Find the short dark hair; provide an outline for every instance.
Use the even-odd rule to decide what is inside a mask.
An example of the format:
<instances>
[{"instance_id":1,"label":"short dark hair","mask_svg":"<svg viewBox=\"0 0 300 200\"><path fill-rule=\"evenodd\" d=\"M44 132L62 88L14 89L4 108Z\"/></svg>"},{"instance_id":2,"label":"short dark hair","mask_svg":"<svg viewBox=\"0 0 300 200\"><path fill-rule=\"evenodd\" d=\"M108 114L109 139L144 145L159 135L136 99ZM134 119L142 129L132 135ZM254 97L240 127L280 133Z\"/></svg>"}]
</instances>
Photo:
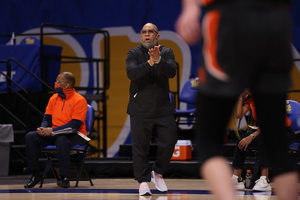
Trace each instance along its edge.
<instances>
[{"instance_id":1,"label":"short dark hair","mask_svg":"<svg viewBox=\"0 0 300 200\"><path fill-rule=\"evenodd\" d=\"M61 75L62 73L63 77L66 81L72 85L73 88L75 85L76 80L75 79L74 75L70 72L62 72Z\"/></svg>"}]
</instances>

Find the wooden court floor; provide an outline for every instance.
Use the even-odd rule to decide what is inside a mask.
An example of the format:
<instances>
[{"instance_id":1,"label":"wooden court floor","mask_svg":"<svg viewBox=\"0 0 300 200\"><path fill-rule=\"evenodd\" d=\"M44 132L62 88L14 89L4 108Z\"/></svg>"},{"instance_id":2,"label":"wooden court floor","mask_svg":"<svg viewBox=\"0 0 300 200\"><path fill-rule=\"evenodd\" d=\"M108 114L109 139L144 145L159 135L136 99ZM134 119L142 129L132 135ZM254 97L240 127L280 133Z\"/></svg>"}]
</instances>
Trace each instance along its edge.
<instances>
[{"instance_id":1,"label":"wooden court floor","mask_svg":"<svg viewBox=\"0 0 300 200\"><path fill-rule=\"evenodd\" d=\"M169 190L167 193L162 193L155 189L154 185L150 182L149 185L153 196L144 196L140 197L138 194L138 183L132 179L122 179L118 178L110 179L105 179L101 178L93 179L94 186L90 186L89 181L80 181L78 187L74 187L75 182L71 180L71 187L67 189L63 189L57 186L55 179L45 179L42 189L37 186L31 190L24 189L23 185L29 180L30 176L10 176L6 177L0 177L0 200L17 200L21 199L30 200L50 199L61 200L100 200L98 199L107 200L183 200L214 200L213 196L210 193L205 181L200 179L164 179L167 185ZM276 198L275 194L271 191L267 192L237 191L238 200L275 200Z\"/></svg>"}]
</instances>

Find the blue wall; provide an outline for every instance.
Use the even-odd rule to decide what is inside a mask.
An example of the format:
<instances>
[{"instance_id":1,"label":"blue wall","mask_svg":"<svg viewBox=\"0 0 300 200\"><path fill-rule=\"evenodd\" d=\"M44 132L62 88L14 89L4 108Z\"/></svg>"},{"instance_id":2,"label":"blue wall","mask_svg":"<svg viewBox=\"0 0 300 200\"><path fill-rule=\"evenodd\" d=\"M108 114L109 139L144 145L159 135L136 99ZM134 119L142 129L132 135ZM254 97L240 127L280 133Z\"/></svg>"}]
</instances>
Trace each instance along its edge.
<instances>
[{"instance_id":1,"label":"blue wall","mask_svg":"<svg viewBox=\"0 0 300 200\"><path fill-rule=\"evenodd\" d=\"M196 74L197 67L201 61L200 54L201 51L199 46L188 46L176 39L174 31L174 24L181 10L181 0L0 0L0 34L12 34L12 32L19 34L30 31L39 31L39 28L42 23L49 23L90 28L110 30L113 37L112 42L118 41L118 37L123 35L128 37L132 43L127 42L126 45L136 45L140 40L133 41L132 38L139 38L139 31L145 23L151 22L157 25L161 33L169 43L174 44L178 54L182 61L182 65L187 72L180 74L185 76L181 78L182 84L187 78L190 73ZM115 155L119 144L125 143L130 131L126 114L127 90L127 80L123 80L119 83L122 76L126 79L124 64L126 53L123 46L123 51L118 55L112 52L112 70L116 70L111 74L112 82L112 86L109 90L110 95L109 104L114 106L108 108L109 115L108 119L109 131L109 155ZM69 41L75 41L75 44L69 44L73 51L79 56L94 57L95 51L99 54L99 50L91 46L95 43L92 37L86 37L74 36L74 38L68 37ZM300 49L300 0L294 0L294 3L290 10L293 28L293 45L299 55ZM124 114L123 116L112 116L117 112L113 112L114 107L120 103L113 103L114 99L119 100L120 91L125 90L124 95L124 105L114 109ZM10 36L6 37L0 37L0 45L9 44ZM88 79L90 85L93 79L92 65L89 66L90 71ZM118 42L113 50L119 50ZM125 31L118 35L118 30ZM117 63L115 59L121 59ZM115 127L120 127L117 131ZM116 94L113 93L116 88ZM296 80L300 80L297 76ZM124 89L119 89L124 86Z\"/></svg>"},{"instance_id":2,"label":"blue wall","mask_svg":"<svg viewBox=\"0 0 300 200\"><path fill-rule=\"evenodd\" d=\"M100 29L106 27L114 27L131 26L137 33L146 22L152 22L158 26L160 30L167 30L174 31L174 23L181 10L181 0L1 0L0 5L0 34L8 34L13 32L17 33L21 33L29 29L39 27L44 22L67 25L84 27ZM293 22L293 28L294 32L293 39L293 44L300 53L300 0L294 0L291 10L291 15ZM192 59L192 71L193 73L199 62L199 47L191 47ZM0 44L5 44L8 39L0 38Z\"/></svg>"}]
</instances>

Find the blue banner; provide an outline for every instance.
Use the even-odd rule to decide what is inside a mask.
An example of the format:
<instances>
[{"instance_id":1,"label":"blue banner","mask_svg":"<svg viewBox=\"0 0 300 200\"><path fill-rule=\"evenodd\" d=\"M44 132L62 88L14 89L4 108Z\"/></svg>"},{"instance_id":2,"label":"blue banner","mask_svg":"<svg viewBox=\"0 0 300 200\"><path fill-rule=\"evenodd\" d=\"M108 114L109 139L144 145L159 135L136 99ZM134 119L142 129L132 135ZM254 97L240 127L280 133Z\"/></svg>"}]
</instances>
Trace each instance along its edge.
<instances>
[{"instance_id":1,"label":"blue banner","mask_svg":"<svg viewBox=\"0 0 300 200\"><path fill-rule=\"evenodd\" d=\"M108 133L109 137L108 142L108 156L115 156L121 143L130 142L130 134L129 122L126 110L128 99L128 93L129 81L125 72L125 61L128 50L140 44L139 32L143 25L148 22L154 23L158 26L160 37L159 44L170 47L174 52L175 58L179 66L179 91L191 74L197 74L197 70L201 59L201 49L199 45L189 46L179 38L174 29L174 24L181 11L181 0L71 0L1 0L0 5L0 34L8 34L8 37L0 37L0 45L9 45L11 42L11 35L25 33L39 33L41 24L47 23L107 30L110 35L110 74L111 80L110 87L108 91L109 98L108 103ZM45 44L58 46L62 47L62 55L66 55L82 57L100 58L102 54L101 46L103 38L99 36L95 35L84 36L80 35L65 35L63 36L50 36L45 39ZM78 86L96 86L95 67L92 63L79 63L70 65L65 64L61 65L60 71L70 71L75 74ZM292 44L295 58L299 58L300 46L300 0L295 0L290 10L292 20L293 32L293 39ZM293 70L294 89L300 88L299 77L300 63L295 61L295 66ZM59 28L49 27L44 31L49 32L64 32L65 30ZM177 85L176 79L170 81L172 91L176 91ZM24 37L16 37L15 40L18 46Z\"/></svg>"}]
</instances>

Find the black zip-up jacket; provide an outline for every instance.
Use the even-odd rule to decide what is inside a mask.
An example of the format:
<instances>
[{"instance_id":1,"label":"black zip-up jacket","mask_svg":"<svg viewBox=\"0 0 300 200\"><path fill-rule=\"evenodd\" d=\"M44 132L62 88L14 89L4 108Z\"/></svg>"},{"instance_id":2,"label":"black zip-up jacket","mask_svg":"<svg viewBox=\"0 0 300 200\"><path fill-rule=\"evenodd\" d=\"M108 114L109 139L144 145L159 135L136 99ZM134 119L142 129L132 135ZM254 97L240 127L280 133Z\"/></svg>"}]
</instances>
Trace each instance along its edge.
<instances>
[{"instance_id":1,"label":"black zip-up jacket","mask_svg":"<svg viewBox=\"0 0 300 200\"><path fill-rule=\"evenodd\" d=\"M173 78L176 74L177 67L173 51L169 48L164 46L160 46L161 56L161 61L157 64L150 66L148 62L149 58L148 51L149 50L140 45L130 50L127 54L126 63L126 70L128 78L131 80L130 87L130 96L127 111L128 114L134 117L149 118L156 118L171 115L174 113L174 108L169 98L169 78Z\"/></svg>"}]
</instances>

